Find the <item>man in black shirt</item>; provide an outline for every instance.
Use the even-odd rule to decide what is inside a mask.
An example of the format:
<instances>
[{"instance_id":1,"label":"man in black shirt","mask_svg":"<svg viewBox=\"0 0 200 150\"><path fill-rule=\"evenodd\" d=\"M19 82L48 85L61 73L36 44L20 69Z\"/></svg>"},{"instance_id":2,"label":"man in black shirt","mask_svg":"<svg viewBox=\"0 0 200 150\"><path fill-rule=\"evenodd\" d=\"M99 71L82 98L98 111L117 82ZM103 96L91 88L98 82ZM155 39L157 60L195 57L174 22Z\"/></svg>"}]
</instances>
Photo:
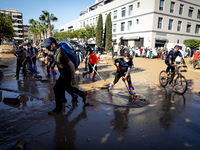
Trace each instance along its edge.
<instances>
[{"instance_id":1,"label":"man in black shirt","mask_svg":"<svg viewBox=\"0 0 200 150\"><path fill-rule=\"evenodd\" d=\"M54 91L56 104L56 108L52 111L51 111L47 113L51 115L55 114L62 113L62 100L63 90L66 90L69 94L72 93L78 94L79 96L83 98L83 101L85 104L87 92L80 91L79 89L71 85L75 85L76 84L75 75L75 67L73 63L70 59L68 55L62 47L58 44L54 38L50 37L46 39L44 45L42 45L50 51L54 52L57 56L56 59L54 56L56 63L57 61L57 66L60 73L60 76L56 83L54 87Z\"/></svg>"},{"instance_id":2,"label":"man in black shirt","mask_svg":"<svg viewBox=\"0 0 200 150\"><path fill-rule=\"evenodd\" d=\"M87 71L88 58L91 53L92 55L92 50L88 44L89 43L85 43L84 49L85 53L85 71Z\"/></svg>"}]
</instances>

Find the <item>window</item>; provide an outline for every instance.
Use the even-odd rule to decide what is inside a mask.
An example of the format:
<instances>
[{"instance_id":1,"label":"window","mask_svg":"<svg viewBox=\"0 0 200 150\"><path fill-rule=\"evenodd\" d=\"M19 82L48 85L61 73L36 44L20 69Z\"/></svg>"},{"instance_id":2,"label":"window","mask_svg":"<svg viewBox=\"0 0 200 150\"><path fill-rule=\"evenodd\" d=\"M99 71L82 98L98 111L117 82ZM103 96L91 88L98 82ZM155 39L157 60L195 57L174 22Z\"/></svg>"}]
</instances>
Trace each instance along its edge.
<instances>
[{"instance_id":1,"label":"window","mask_svg":"<svg viewBox=\"0 0 200 150\"><path fill-rule=\"evenodd\" d=\"M115 10L114 13L114 19L117 19L117 10Z\"/></svg>"},{"instance_id":2,"label":"window","mask_svg":"<svg viewBox=\"0 0 200 150\"><path fill-rule=\"evenodd\" d=\"M82 22L80 22L80 28L82 28Z\"/></svg>"},{"instance_id":3,"label":"window","mask_svg":"<svg viewBox=\"0 0 200 150\"><path fill-rule=\"evenodd\" d=\"M189 8L188 17L192 17L193 9L195 8L191 7Z\"/></svg>"},{"instance_id":4,"label":"window","mask_svg":"<svg viewBox=\"0 0 200 150\"><path fill-rule=\"evenodd\" d=\"M98 21L98 17L96 17L96 25Z\"/></svg>"},{"instance_id":5,"label":"window","mask_svg":"<svg viewBox=\"0 0 200 150\"><path fill-rule=\"evenodd\" d=\"M159 17L158 20L158 24L157 28L161 29L162 27L162 19L164 18Z\"/></svg>"},{"instance_id":6,"label":"window","mask_svg":"<svg viewBox=\"0 0 200 150\"><path fill-rule=\"evenodd\" d=\"M179 15L182 15L183 11L183 6L185 5L180 4Z\"/></svg>"},{"instance_id":7,"label":"window","mask_svg":"<svg viewBox=\"0 0 200 150\"><path fill-rule=\"evenodd\" d=\"M92 25L92 19L90 19L90 25Z\"/></svg>"},{"instance_id":8,"label":"window","mask_svg":"<svg viewBox=\"0 0 200 150\"><path fill-rule=\"evenodd\" d=\"M136 24L139 24L139 19L136 19Z\"/></svg>"},{"instance_id":9,"label":"window","mask_svg":"<svg viewBox=\"0 0 200 150\"><path fill-rule=\"evenodd\" d=\"M188 24L187 25L186 33L187 31L189 33L190 32L191 26L192 25Z\"/></svg>"},{"instance_id":10,"label":"window","mask_svg":"<svg viewBox=\"0 0 200 150\"><path fill-rule=\"evenodd\" d=\"M122 17L125 17L126 10L125 6L123 9L122 7Z\"/></svg>"},{"instance_id":11,"label":"window","mask_svg":"<svg viewBox=\"0 0 200 150\"><path fill-rule=\"evenodd\" d=\"M83 23L83 27L85 27L85 20Z\"/></svg>"},{"instance_id":12,"label":"window","mask_svg":"<svg viewBox=\"0 0 200 150\"><path fill-rule=\"evenodd\" d=\"M87 21L87 26L89 23L87 19Z\"/></svg>"},{"instance_id":13,"label":"window","mask_svg":"<svg viewBox=\"0 0 200 150\"><path fill-rule=\"evenodd\" d=\"M140 2L137 3L137 8L141 7L140 6Z\"/></svg>"},{"instance_id":14,"label":"window","mask_svg":"<svg viewBox=\"0 0 200 150\"><path fill-rule=\"evenodd\" d=\"M172 27L173 21L174 20L170 19L169 20L168 30L172 30Z\"/></svg>"},{"instance_id":15,"label":"window","mask_svg":"<svg viewBox=\"0 0 200 150\"><path fill-rule=\"evenodd\" d=\"M164 4L164 0L160 0L160 3L159 10L163 10Z\"/></svg>"},{"instance_id":16,"label":"window","mask_svg":"<svg viewBox=\"0 0 200 150\"><path fill-rule=\"evenodd\" d=\"M93 18L93 26L95 23L95 18Z\"/></svg>"},{"instance_id":17,"label":"window","mask_svg":"<svg viewBox=\"0 0 200 150\"><path fill-rule=\"evenodd\" d=\"M121 25L121 31L124 31L125 29L125 22L122 22Z\"/></svg>"},{"instance_id":18,"label":"window","mask_svg":"<svg viewBox=\"0 0 200 150\"><path fill-rule=\"evenodd\" d=\"M198 9L197 18L200 19L200 9Z\"/></svg>"},{"instance_id":19,"label":"window","mask_svg":"<svg viewBox=\"0 0 200 150\"><path fill-rule=\"evenodd\" d=\"M180 31L181 29L181 27L182 21L178 21L177 31Z\"/></svg>"},{"instance_id":20,"label":"window","mask_svg":"<svg viewBox=\"0 0 200 150\"><path fill-rule=\"evenodd\" d=\"M107 14L105 14L105 21L106 23Z\"/></svg>"},{"instance_id":21,"label":"window","mask_svg":"<svg viewBox=\"0 0 200 150\"><path fill-rule=\"evenodd\" d=\"M117 28L117 24L113 24L113 32L116 32Z\"/></svg>"},{"instance_id":22,"label":"window","mask_svg":"<svg viewBox=\"0 0 200 150\"><path fill-rule=\"evenodd\" d=\"M170 13L173 13L174 12L174 8L175 2L171 2L170 11Z\"/></svg>"},{"instance_id":23,"label":"window","mask_svg":"<svg viewBox=\"0 0 200 150\"><path fill-rule=\"evenodd\" d=\"M130 31L132 28L132 21L128 21L128 30Z\"/></svg>"},{"instance_id":24,"label":"window","mask_svg":"<svg viewBox=\"0 0 200 150\"><path fill-rule=\"evenodd\" d=\"M132 15L133 13L133 5L130 5L129 8L129 15Z\"/></svg>"},{"instance_id":25,"label":"window","mask_svg":"<svg viewBox=\"0 0 200 150\"><path fill-rule=\"evenodd\" d=\"M198 34L199 34L199 31L200 25L196 25L195 33Z\"/></svg>"}]
</instances>

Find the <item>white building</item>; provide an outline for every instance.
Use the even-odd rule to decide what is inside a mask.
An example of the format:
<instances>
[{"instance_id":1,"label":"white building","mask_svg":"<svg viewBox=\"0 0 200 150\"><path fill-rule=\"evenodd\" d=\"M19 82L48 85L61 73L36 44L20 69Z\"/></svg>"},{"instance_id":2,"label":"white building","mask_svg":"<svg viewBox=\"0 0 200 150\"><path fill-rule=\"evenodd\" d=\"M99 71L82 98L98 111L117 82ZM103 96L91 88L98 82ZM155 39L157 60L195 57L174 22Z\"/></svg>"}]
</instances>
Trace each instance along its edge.
<instances>
[{"instance_id":1,"label":"white building","mask_svg":"<svg viewBox=\"0 0 200 150\"><path fill-rule=\"evenodd\" d=\"M103 17L103 23L105 23L106 17L110 12L113 26L113 41L119 44L141 47L141 46L148 47L152 47L165 46L169 43L178 43L182 44L185 39L196 39L200 40L200 0L116 0L110 3L109 0L102 0L99 2L96 0L95 4L87 8L79 13L79 18L60 27L60 30L66 31L72 28L75 30L83 28L87 25L96 25L100 13Z\"/></svg>"},{"instance_id":2,"label":"white building","mask_svg":"<svg viewBox=\"0 0 200 150\"><path fill-rule=\"evenodd\" d=\"M6 8L6 10L0 10L0 13L4 13L11 16L14 21L13 26L13 27L15 31L16 36L14 38L15 41L22 42L23 40L23 20L22 13L16 11L18 10L14 9Z\"/></svg>"}]
</instances>

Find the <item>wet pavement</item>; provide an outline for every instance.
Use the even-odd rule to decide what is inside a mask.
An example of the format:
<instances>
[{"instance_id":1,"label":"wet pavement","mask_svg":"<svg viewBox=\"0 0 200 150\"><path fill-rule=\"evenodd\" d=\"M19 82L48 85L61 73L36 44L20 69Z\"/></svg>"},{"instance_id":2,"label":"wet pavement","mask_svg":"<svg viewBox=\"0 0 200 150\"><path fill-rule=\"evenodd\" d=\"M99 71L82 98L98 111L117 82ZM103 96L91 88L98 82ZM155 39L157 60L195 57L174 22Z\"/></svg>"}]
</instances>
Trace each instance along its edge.
<instances>
[{"instance_id":1,"label":"wet pavement","mask_svg":"<svg viewBox=\"0 0 200 150\"><path fill-rule=\"evenodd\" d=\"M183 95L179 95L173 92L172 87L163 88L159 87L158 83L145 82L151 79L145 76L147 69L138 67L133 68L132 74L144 72L144 76L135 76L136 80L141 78L144 82L139 83L133 80L135 92L141 95L145 100L132 102L128 102L128 94L122 81L118 83L111 93L101 86L102 81L97 77L98 81L94 82L88 78L83 79L81 73L83 69L83 65L81 65L76 77L79 88L89 91L87 101L92 105L88 106L84 106L80 97L78 98L78 102L73 102L70 96L66 93L67 102L62 104L64 113L54 116L50 116L46 113L55 107L53 88L56 80L52 78L47 78L44 66L40 66L41 62L37 61L39 74L35 74L29 73L27 79L23 79L23 74L21 74L18 80L14 78L15 72L15 65L16 59L7 54L6 57L1 57L0 61L9 66L8 68L2 68L4 76L0 78L0 150L12 149L18 141L23 140L28 141L24 148L28 150L43 149L53 150L58 149L114 149L163 149L200 149L200 144L199 140L200 134L200 120L199 116L200 104L200 94L189 91ZM115 72L115 68L108 63L103 63L98 66L100 76L110 82L115 77L111 74ZM7 101L6 98L17 98L20 100L13 104Z\"/></svg>"}]
</instances>

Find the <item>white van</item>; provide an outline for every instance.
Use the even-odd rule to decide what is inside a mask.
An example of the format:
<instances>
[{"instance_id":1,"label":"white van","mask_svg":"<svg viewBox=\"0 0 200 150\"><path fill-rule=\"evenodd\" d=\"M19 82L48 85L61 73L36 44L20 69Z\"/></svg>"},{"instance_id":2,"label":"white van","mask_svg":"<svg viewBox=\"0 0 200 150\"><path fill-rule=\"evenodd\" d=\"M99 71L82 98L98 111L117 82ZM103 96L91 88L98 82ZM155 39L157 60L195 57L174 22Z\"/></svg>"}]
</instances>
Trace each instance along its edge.
<instances>
[{"instance_id":1,"label":"white van","mask_svg":"<svg viewBox=\"0 0 200 150\"><path fill-rule=\"evenodd\" d=\"M168 52L172 49L177 45L182 46L182 50L178 50L182 53L183 58L186 57L187 57L188 53L186 46L183 44L169 43L167 45Z\"/></svg>"}]
</instances>

